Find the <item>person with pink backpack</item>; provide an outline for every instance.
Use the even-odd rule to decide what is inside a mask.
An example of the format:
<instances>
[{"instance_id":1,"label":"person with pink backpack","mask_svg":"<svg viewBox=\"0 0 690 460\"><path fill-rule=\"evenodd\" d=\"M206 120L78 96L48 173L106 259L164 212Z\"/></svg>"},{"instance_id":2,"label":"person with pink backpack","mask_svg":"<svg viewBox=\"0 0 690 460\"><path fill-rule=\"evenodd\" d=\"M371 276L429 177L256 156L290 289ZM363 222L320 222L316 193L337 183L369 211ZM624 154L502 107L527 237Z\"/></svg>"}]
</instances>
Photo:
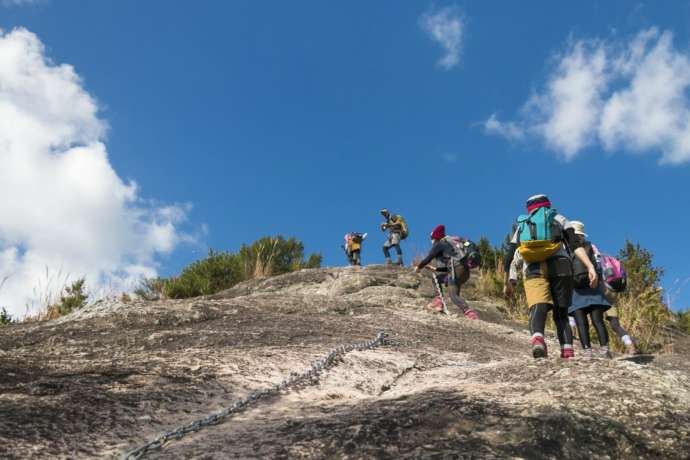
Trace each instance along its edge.
<instances>
[{"instance_id":1,"label":"person with pink backpack","mask_svg":"<svg viewBox=\"0 0 690 460\"><path fill-rule=\"evenodd\" d=\"M464 316L472 320L479 319L477 312L469 307L465 300L460 297L460 291L463 284L467 282L470 276L470 269L479 266L481 260L478 251L472 249L476 246L468 240L458 237L446 236L445 225L439 225L433 229L430 236L433 243L428 255L415 267L414 271L417 272L429 265L432 261L436 260L436 267L433 267L435 280L439 293L434 310L439 311L443 303L441 285L447 284L450 297L454 304L463 312Z\"/></svg>"},{"instance_id":2,"label":"person with pink backpack","mask_svg":"<svg viewBox=\"0 0 690 460\"><path fill-rule=\"evenodd\" d=\"M621 263L617 258L601 253L597 250L602 268L603 278L606 287L605 294L607 298L611 303L612 307L606 311L606 319L609 323L611 327L626 347L627 354L637 354L638 352L633 340L625 329L621 326L618 315L618 310L615 304L615 297L627 289L627 275Z\"/></svg>"},{"instance_id":3,"label":"person with pink backpack","mask_svg":"<svg viewBox=\"0 0 690 460\"><path fill-rule=\"evenodd\" d=\"M610 358L611 354L609 348L609 336L604 321L604 313L612 306L605 294L604 283L600 283L594 287L590 286L587 267L578 259L573 258L573 271L574 289L570 307L568 309L568 314L575 319L584 358L592 358L594 352L592 348L589 330L590 328L590 318L597 334L600 347L597 351L600 356ZM599 277L603 279L599 255L594 245L587 239L588 235L584 232L585 227L583 223L578 221L571 221L572 226L582 248L584 248L590 261L596 267Z\"/></svg>"},{"instance_id":4,"label":"person with pink backpack","mask_svg":"<svg viewBox=\"0 0 690 460\"><path fill-rule=\"evenodd\" d=\"M586 240L588 236L584 230L583 222L572 221L576 234L582 239L582 243L587 249L591 259L595 262L602 281L601 289L596 292L587 289L585 278L585 269L574 259L574 279L576 287L573 297L573 304L568 313L575 317L579 332L581 343L585 351L586 356L592 354L589 342L589 327L586 320L581 317L583 312L589 312L600 342L600 355L610 357L608 345L608 334L601 316L605 317L614 331L624 343L629 354L636 354L637 350L632 339L627 332L620 324L617 309L614 303L614 295L625 291L627 284L627 275L620 261L615 257L600 252L597 247Z\"/></svg>"}]
</instances>

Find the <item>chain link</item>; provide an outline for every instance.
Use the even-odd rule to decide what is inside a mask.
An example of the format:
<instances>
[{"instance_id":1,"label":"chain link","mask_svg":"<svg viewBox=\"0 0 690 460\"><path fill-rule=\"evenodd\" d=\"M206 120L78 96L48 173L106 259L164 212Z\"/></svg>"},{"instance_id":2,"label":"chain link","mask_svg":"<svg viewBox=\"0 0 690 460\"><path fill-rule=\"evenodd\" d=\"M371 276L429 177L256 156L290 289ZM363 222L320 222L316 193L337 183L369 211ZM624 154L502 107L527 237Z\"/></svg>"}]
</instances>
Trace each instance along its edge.
<instances>
[{"instance_id":1,"label":"chain link","mask_svg":"<svg viewBox=\"0 0 690 460\"><path fill-rule=\"evenodd\" d=\"M172 439L179 439L187 434L198 431L205 427L217 424L227 417L245 410L251 404L267 397L276 395L294 385L311 379L317 376L325 369L333 365L336 358L352 351L362 351L372 349L388 343L385 332L380 331L374 339L340 346L332 350L324 357L312 363L308 369L300 373L293 372L283 381L265 389L254 391L244 398L236 401L225 409L161 434L153 440L125 454L122 460L141 459L151 450L160 449L167 442Z\"/></svg>"}]
</instances>

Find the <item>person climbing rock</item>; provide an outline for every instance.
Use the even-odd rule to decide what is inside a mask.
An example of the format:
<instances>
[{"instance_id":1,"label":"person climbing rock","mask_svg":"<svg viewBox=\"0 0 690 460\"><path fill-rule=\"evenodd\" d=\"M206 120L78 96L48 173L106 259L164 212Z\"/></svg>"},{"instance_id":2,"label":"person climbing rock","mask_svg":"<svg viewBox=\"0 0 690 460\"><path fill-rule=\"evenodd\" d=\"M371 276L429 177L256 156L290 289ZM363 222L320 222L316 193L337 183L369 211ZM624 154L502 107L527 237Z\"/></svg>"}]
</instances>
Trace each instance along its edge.
<instances>
[{"instance_id":1,"label":"person climbing rock","mask_svg":"<svg viewBox=\"0 0 690 460\"><path fill-rule=\"evenodd\" d=\"M435 267L429 267L436 273L432 274L438 280L438 286L447 285L451 300L463 313L467 318L475 320L479 318L477 312L471 309L466 302L460 295L461 286L467 282L470 276L470 269L476 262L478 254L463 249L466 240L455 237L446 236L445 225L438 225L431 233L432 246L427 256L417 264L414 271L418 272L429 265L433 261L437 262ZM442 303L439 298L438 304ZM439 291L440 296L444 294Z\"/></svg>"},{"instance_id":2,"label":"person climbing rock","mask_svg":"<svg viewBox=\"0 0 690 460\"><path fill-rule=\"evenodd\" d=\"M600 346L597 355L607 358L612 358L609 348L609 337L604 321L604 314L612 306L605 294L604 283L598 283L596 287L590 287L588 269L576 256L573 260L574 282L574 288L571 305L568 309L568 314L575 319L579 337L583 350L583 357L591 358L594 352L592 348L589 329L590 329L589 318L591 320L596 332ZM588 236L585 232L585 225L579 221L571 221L574 232L581 246L585 250L590 261L595 267L598 277L602 279L601 267L597 261L598 253L595 246L588 240Z\"/></svg>"},{"instance_id":3,"label":"person climbing rock","mask_svg":"<svg viewBox=\"0 0 690 460\"><path fill-rule=\"evenodd\" d=\"M361 266L361 256L362 242L367 238L367 233L350 232L346 234L344 238L345 239L345 243L342 247L344 250L349 262L352 266Z\"/></svg>"},{"instance_id":4,"label":"person climbing rock","mask_svg":"<svg viewBox=\"0 0 690 460\"><path fill-rule=\"evenodd\" d=\"M402 254L400 243L402 240L406 239L409 233L408 227L404 218L399 215L394 215L389 212L389 210L384 208L380 212L381 214L387 221L381 224L381 231L388 231L388 236L383 246L383 251L385 258L385 263L388 265L392 264L390 253L390 248L395 248L397 255L396 265L403 265Z\"/></svg>"},{"instance_id":5,"label":"person climbing rock","mask_svg":"<svg viewBox=\"0 0 690 460\"><path fill-rule=\"evenodd\" d=\"M591 288L597 287L598 275L575 233L571 223L553 208L547 195L534 195L527 200L526 205L528 214L520 216L513 227L513 231L504 261L505 280L504 285L504 295L511 297L515 289L509 278L510 268L517 250L525 262L523 268L524 284L529 310L529 324L531 336L532 354L534 358L543 358L547 356L547 349L544 337L545 325L549 310L553 312L553 317L559 342L561 347L561 357L567 359L574 357L572 332L569 325L567 311L571 304L573 288L573 275L571 254L579 258L587 268Z\"/></svg>"}]
</instances>

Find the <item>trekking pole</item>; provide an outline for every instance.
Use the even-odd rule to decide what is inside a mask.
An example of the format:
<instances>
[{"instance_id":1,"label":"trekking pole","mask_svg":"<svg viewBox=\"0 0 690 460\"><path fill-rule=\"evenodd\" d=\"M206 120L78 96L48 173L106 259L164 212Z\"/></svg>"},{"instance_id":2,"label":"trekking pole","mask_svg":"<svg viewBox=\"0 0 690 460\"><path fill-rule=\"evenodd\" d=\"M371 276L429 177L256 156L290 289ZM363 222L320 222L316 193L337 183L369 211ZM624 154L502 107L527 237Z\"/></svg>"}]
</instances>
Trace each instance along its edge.
<instances>
[{"instance_id":1,"label":"trekking pole","mask_svg":"<svg viewBox=\"0 0 690 460\"><path fill-rule=\"evenodd\" d=\"M443 309L442 311L445 315L449 315L448 311L443 295L440 285L435 273L431 275L437 292L441 301Z\"/></svg>"}]
</instances>

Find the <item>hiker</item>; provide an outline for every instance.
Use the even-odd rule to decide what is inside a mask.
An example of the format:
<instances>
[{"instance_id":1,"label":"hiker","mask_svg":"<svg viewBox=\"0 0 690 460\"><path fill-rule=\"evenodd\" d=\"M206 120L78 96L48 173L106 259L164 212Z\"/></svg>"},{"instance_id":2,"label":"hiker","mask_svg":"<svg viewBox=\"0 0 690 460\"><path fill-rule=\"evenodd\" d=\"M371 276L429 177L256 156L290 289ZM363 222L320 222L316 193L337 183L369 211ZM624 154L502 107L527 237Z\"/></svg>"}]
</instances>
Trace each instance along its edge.
<instances>
[{"instance_id":1,"label":"hiker","mask_svg":"<svg viewBox=\"0 0 690 460\"><path fill-rule=\"evenodd\" d=\"M525 291L529 308L529 324L531 336L532 354L534 358L543 358L547 356L547 349L544 339L545 322L549 311L553 310L553 317L559 342L561 347L561 358L568 359L574 357L573 339L567 316L567 310L571 303L573 287L573 277L571 253L578 257L587 268L591 288L595 288L598 282L598 276L594 267L578 239L570 222L551 207L551 203L547 195L534 195L526 201L527 214L519 217L510 240L504 262L505 279L504 290L505 297L511 297L514 291L514 287L509 278L511 264L518 249L524 261L523 274Z\"/></svg>"},{"instance_id":2,"label":"hiker","mask_svg":"<svg viewBox=\"0 0 690 460\"><path fill-rule=\"evenodd\" d=\"M479 319L477 312L469 307L465 300L460 297L461 286L468 281L470 274L470 269L478 263L478 252L473 252L462 249L466 240L455 237L446 237L445 225L439 225L433 229L430 236L433 244L427 256L414 268L415 273L426 267L434 271L433 275L438 282L439 290L439 296L443 295L440 286L447 284L450 297L454 304L463 312L464 316L472 320ZM435 267L427 266L435 260ZM443 303L441 297L438 303Z\"/></svg>"},{"instance_id":3,"label":"hiker","mask_svg":"<svg viewBox=\"0 0 690 460\"><path fill-rule=\"evenodd\" d=\"M517 286L519 273L522 272L524 262L518 250L514 254L513 260L510 267L509 276L509 280L514 289ZM577 338L577 330L576 325L575 318L569 315L569 324L573 338L573 339Z\"/></svg>"},{"instance_id":4,"label":"hiker","mask_svg":"<svg viewBox=\"0 0 690 460\"><path fill-rule=\"evenodd\" d=\"M389 251L391 247L395 248L397 255L396 265L403 265L402 252L400 245L401 240L407 238L409 232L407 225L403 217L399 215L394 215L389 212L389 210L384 208L380 212L382 216L386 219L386 222L381 224L381 230L385 232L387 229L388 233L388 236L383 246L383 251L385 258L385 263L390 266L392 263Z\"/></svg>"},{"instance_id":5,"label":"hiker","mask_svg":"<svg viewBox=\"0 0 690 460\"><path fill-rule=\"evenodd\" d=\"M342 247L345 252L349 262L353 266L361 266L361 249L363 241L367 238L367 233L352 232L345 235L345 243Z\"/></svg>"},{"instance_id":6,"label":"hiker","mask_svg":"<svg viewBox=\"0 0 690 460\"><path fill-rule=\"evenodd\" d=\"M621 263L617 258L605 254L599 253L599 259L601 263L602 275L602 280L605 286L605 295L612 305L606 312L606 319L626 347L626 352L630 354L637 354L638 352L633 340L625 329L620 325L618 310L615 304L618 295L626 290L627 286L627 275Z\"/></svg>"},{"instance_id":7,"label":"hiker","mask_svg":"<svg viewBox=\"0 0 690 460\"><path fill-rule=\"evenodd\" d=\"M590 287L588 269L577 257L573 261L574 283L574 288L571 305L568 309L568 314L575 319L579 337L583 350L583 356L590 359L593 355L589 330L590 326L589 321L590 317L597 335L600 346L598 353L601 357L612 358L609 348L609 337L604 321L604 314L612 306L605 294L605 288L603 282L597 284L594 288ZM600 266L597 260L598 252L589 240L583 223L579 221L570 221L577 239L586 253L591 263L595 265L599 278L603 280Z\"/></svg>"}]
</instances>

